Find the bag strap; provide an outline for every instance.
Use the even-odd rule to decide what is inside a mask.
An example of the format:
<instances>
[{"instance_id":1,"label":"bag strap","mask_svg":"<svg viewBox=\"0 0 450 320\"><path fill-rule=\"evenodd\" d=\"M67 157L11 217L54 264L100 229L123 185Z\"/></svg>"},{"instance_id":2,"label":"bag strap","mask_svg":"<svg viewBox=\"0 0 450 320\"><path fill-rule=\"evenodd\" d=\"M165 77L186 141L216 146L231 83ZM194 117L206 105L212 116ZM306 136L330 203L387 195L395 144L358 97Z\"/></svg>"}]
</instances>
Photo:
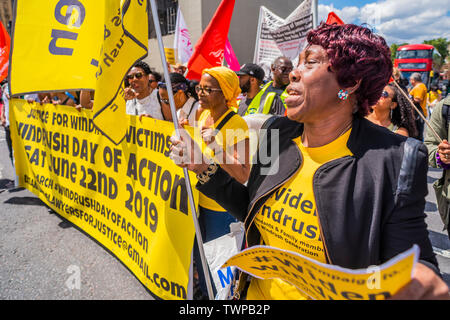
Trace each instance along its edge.
<instances>
[{"instance_id":1,"label":"bag strap","mask_svg":"<svg viewBox=\"0 0 450 320\"><path fill-rule=\"evenodd\" d=\"M450 98L446 98L446 102L445 100L442 109L442 116L445 122L446 133L447 132L448 132L449 125L450 119Z\"/></svg>"},{"instance_id":2,"label":"bag strap","mask_svg":"<svg viewBox=\"0 0 450 320\"><path fill-rule=\"evenodd\" d=\"M218 125L215 129L215 134L213 135L216 135L223 127L236 113L233 111L229 112L224 118Z\"/></svg>"},{"instance_id":3,"label":"bag strap","mask_svg":"<svg viewBox=\"0 0 450 320\"><path fill-rule=\"evenodd\" d=\"M187 116L188 119L190 115L191 114L195 104L198 102L194 99L192 104L191 105L190 110Z\"/></svg>"},{"instance_id":4,"label":"bag strap","mask_svg":"<svg viewBox=\"0 0 450 320\"><path fill-rule=\"evenodd\" d=\"M400 170L397 186L397 190L396 194L404 193L408 193L411 189L414 181L414 175L417 163L417 158L420 146L422 145L422 142L416 139L410 137L405 141L404 148L404 153Z\"/></svg>"}]
</instances>

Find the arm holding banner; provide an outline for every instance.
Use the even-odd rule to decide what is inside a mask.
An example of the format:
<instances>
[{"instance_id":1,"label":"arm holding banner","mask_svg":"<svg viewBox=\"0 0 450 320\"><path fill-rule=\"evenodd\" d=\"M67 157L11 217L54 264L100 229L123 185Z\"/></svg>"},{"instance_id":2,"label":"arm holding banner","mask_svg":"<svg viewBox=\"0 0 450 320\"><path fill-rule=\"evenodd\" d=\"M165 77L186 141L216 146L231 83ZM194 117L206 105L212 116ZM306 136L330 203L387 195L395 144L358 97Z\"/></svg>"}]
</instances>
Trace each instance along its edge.
<instances>
[{"instance_id":1,"label":"arm holding banner","mask_svg":"<svg viewBox=\"0 0 450 320\"><path fill-rule=\"evenodd\" d=\"M246 217L249 201L249 197L247 187L237 181L228 174L224 169L219 166L215 174L211 176L209 181L204 184L197 183L197 189L201 190L209 197L214 196L214 200L216 201L238 220L243 222ZM208 170L209 163L203 155L200 148L195 142L184 130L180 130L181 134L180 140L175 137L171 138L172 145L171 148L171 157L178 166L192 171L198 175L204 173ZM234 201L229 201L229 199L234 199Z\"/></svg>"},{"instance_id":2,"label":"arm holding banner","mask_svg":"<svg viewBox=\"0 0 450 320\"><path fill-rule=\"evenodd\" d=\"M449 290L446 284L433 270L421 263L418 263L414 269L411 282L407 285L391 298L393 300L450 300Z\"/></svg>"},{"instance_id":3,"label":"arm holding banner","mask_svg":"<svg viewBox=\"0 0 450 320\"><path fill-rule=\"evenodd\" d=\"M80 107L83 108L88 109L92 109L93 107L93 99L92 95L94 94L94 91L88 90L81 90L80 97Z\"/></svg>"},{"instance_id":4,"label":"arm holding banner","mask_svg":"<svg viewBox=\"0 0 450 320\"><path fill-rule=\"evenodd\" d=\"M408 247L412 239L421 247L419 261L414 270L411 282L407 285L397 294L392 297L392 299L449 299L448 287L440 277L436 259L428 237L428 233L423 218L424 215L425 197L428 191L426 180L428 163L426 149L423 144L417 153L416 169L414 176L414 181L410 180L409 187L403 188L403 192L399 192L397 201L399 205L390 216L388 221L385 223L382 241L382 259L387 260L394 256L398 251ZM408 228L404 227L408 224Z\"/></svg>"}]
</instances>

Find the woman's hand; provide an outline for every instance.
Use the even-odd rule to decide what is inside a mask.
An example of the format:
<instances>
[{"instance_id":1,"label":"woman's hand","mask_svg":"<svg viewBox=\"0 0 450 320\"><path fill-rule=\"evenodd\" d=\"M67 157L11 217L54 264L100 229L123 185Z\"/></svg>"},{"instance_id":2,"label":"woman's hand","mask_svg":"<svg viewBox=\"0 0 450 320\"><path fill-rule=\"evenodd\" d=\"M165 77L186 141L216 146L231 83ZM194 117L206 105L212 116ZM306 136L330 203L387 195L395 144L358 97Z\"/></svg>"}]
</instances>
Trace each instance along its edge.
<instances>
[{"instance_id":1,"label":"woman's hand","mask_svg":"<svg viewBox=\"0 0 450 320\"><path fill-rule=\"evenodd\" d=\"M179 123L180 127L184 128L185 126L189 126L190 124L189 125L189 120L184 118L180 119L179 118Z\"/></svg>"},{"instance_id":2,"label":"woman's hand","mask_svg":"<svg viewBox=\"0 0 450 320\"><path fill-rule=\"evenodd\" d=\"M174 163L180 167L185 168L198 174L199 174L207 170L208 164L202 153L200 148L194 140L190 136L185 129L179 129L181 137L179 138L172 136L170 140L172 144L170 148L170 157L174 162Z\"/></svg>"},{"instance_id":3,"label":"woman's hand","mask_svg":"<svg viewBox=\"0 0 450 320\"><path fill-rule=\"evenodd\" d=\"M211 128L202 126L204 127L201 128L201 135L204 142L208 145L212 144L215 140L215 130Z\"/></svg>"},{"instance_id":4,"label":"woman's hand","mask_svg":"<svg viewBox=\"0 0 450 320\"><path fill-rule=\"evenodd\" d=\"M450 164L450 145L447 140L444 139L438 146L438 150L437 151L439 154L441 161L446 164Z\"/></svg>"},{"instance_id":5,"label":"woman's hand","mask_svg":"<svg viewBox=\"0 0 450 320\"><path fill-rule=\"evenodd\" d=\"M41 102L40 103L41 105L50 103L51 99L49 96L50 95L46 95L41 99L40 100Z\"/></svg>"},{"instance_id":6,"label":"woman's hand","mask_svg":"<svg viewBox=\"0 0 450 320\"><path fill-rule=\"evenodd\" d=\"M389 299L394 300L450 300L449 289L445 282L432 270L423 264L417 262L411 282L404 287L396 294Z\"/></svg>"}]
</instances>

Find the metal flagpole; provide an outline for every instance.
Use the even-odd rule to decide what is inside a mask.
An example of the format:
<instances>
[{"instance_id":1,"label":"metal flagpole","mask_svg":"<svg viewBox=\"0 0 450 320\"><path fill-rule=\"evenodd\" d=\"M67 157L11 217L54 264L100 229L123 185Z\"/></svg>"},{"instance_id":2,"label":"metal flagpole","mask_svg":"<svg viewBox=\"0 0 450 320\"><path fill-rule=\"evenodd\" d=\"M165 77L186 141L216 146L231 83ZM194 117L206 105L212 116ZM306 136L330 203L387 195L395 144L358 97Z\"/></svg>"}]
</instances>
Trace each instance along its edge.
<instances>
[{"instance_id":1,"label":"metal flagpole","mask_svg":"<svg viewBox=\"0 0 450 320\"><path fill-rule=\"evenodd\" d=\"M152 15L156 32L163 69L167 88L171 112L177 138L181 137L179 129L179 125L175 105L172 87L169 74L167 62L165 56L164 45L162 39L161 31L159 23L159 18L157 12L157 8L155 0L150 0ZM197 213L191 187L189 174L187 168L183 168L186 186L188 194L196 235L197 243L199 250L208 293L209 300L214 300L214 296L210 277L208 272L209 268L207 264L203 246L203 242L197 217Z\"/></svg>"},{"instance_id":2,"label":"metal flagpole","mask_svg":"<svg viewBox=\"0 0 450 320\"><path fill-rule=\"evenodd\" d=\"M316 28L318 25L318 0L312 0L312 4L313 20L313 28Z\"/></svg>"},{"instance_id":3,"label":"metal flagpole","mask_svg":"<svg viewBox=\"0 0 450 320\"><path fill-rule=\"evenodd\" d=\"M261 61L257 61L258 57L259 49L260 38L261 34L261 29L262 19L263 9L261 5L260 9L258 21L258 27L256 40L255 47L253 63L258 63Z\"/></svg>"}]
</instances>

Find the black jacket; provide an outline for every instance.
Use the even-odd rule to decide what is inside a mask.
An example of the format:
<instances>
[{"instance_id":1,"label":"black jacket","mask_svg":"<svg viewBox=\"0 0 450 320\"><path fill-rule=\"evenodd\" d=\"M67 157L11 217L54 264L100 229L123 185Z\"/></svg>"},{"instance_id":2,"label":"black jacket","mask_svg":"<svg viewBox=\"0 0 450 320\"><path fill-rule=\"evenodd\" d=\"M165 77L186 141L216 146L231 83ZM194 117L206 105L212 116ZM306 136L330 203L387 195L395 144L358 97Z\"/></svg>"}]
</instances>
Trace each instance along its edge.
<instances>
[{"instance_id":1,"label":"black jacket","mask_svg":"<svg viewBox=\"0 0 450 320\"><path fill-rule=\"evenodd\" d=\"M321 166L314 175L313 186L320 229L328 263L351 269L367 268L372 265L379 265L416 244L420 247L420 261L439 274L438 265L429 240L424 211L425 199L427 192L427 151L425 146L417 140L398 135L365 119L355 117L347 145L353 155L331 161ZM279 156L272 162L265 165L261 163L264 159L258 156L252 168L247 187L232 179L221 167L205 185L198 184L197 188L206 195L212 198L238 219L245 222L247 245L252 246L260 243L260 234L253 222L254 216L269 197L300 168L302 157L298 147L292 140L302 134L303 125L285 118L281 117L273 121L262 141L263 145L267 142L270 151L270 138L275 132L269 129L279 129ZM272 166L279 166L275 175L264 175L260 173Z\"/></svg>"}]
</instances>

